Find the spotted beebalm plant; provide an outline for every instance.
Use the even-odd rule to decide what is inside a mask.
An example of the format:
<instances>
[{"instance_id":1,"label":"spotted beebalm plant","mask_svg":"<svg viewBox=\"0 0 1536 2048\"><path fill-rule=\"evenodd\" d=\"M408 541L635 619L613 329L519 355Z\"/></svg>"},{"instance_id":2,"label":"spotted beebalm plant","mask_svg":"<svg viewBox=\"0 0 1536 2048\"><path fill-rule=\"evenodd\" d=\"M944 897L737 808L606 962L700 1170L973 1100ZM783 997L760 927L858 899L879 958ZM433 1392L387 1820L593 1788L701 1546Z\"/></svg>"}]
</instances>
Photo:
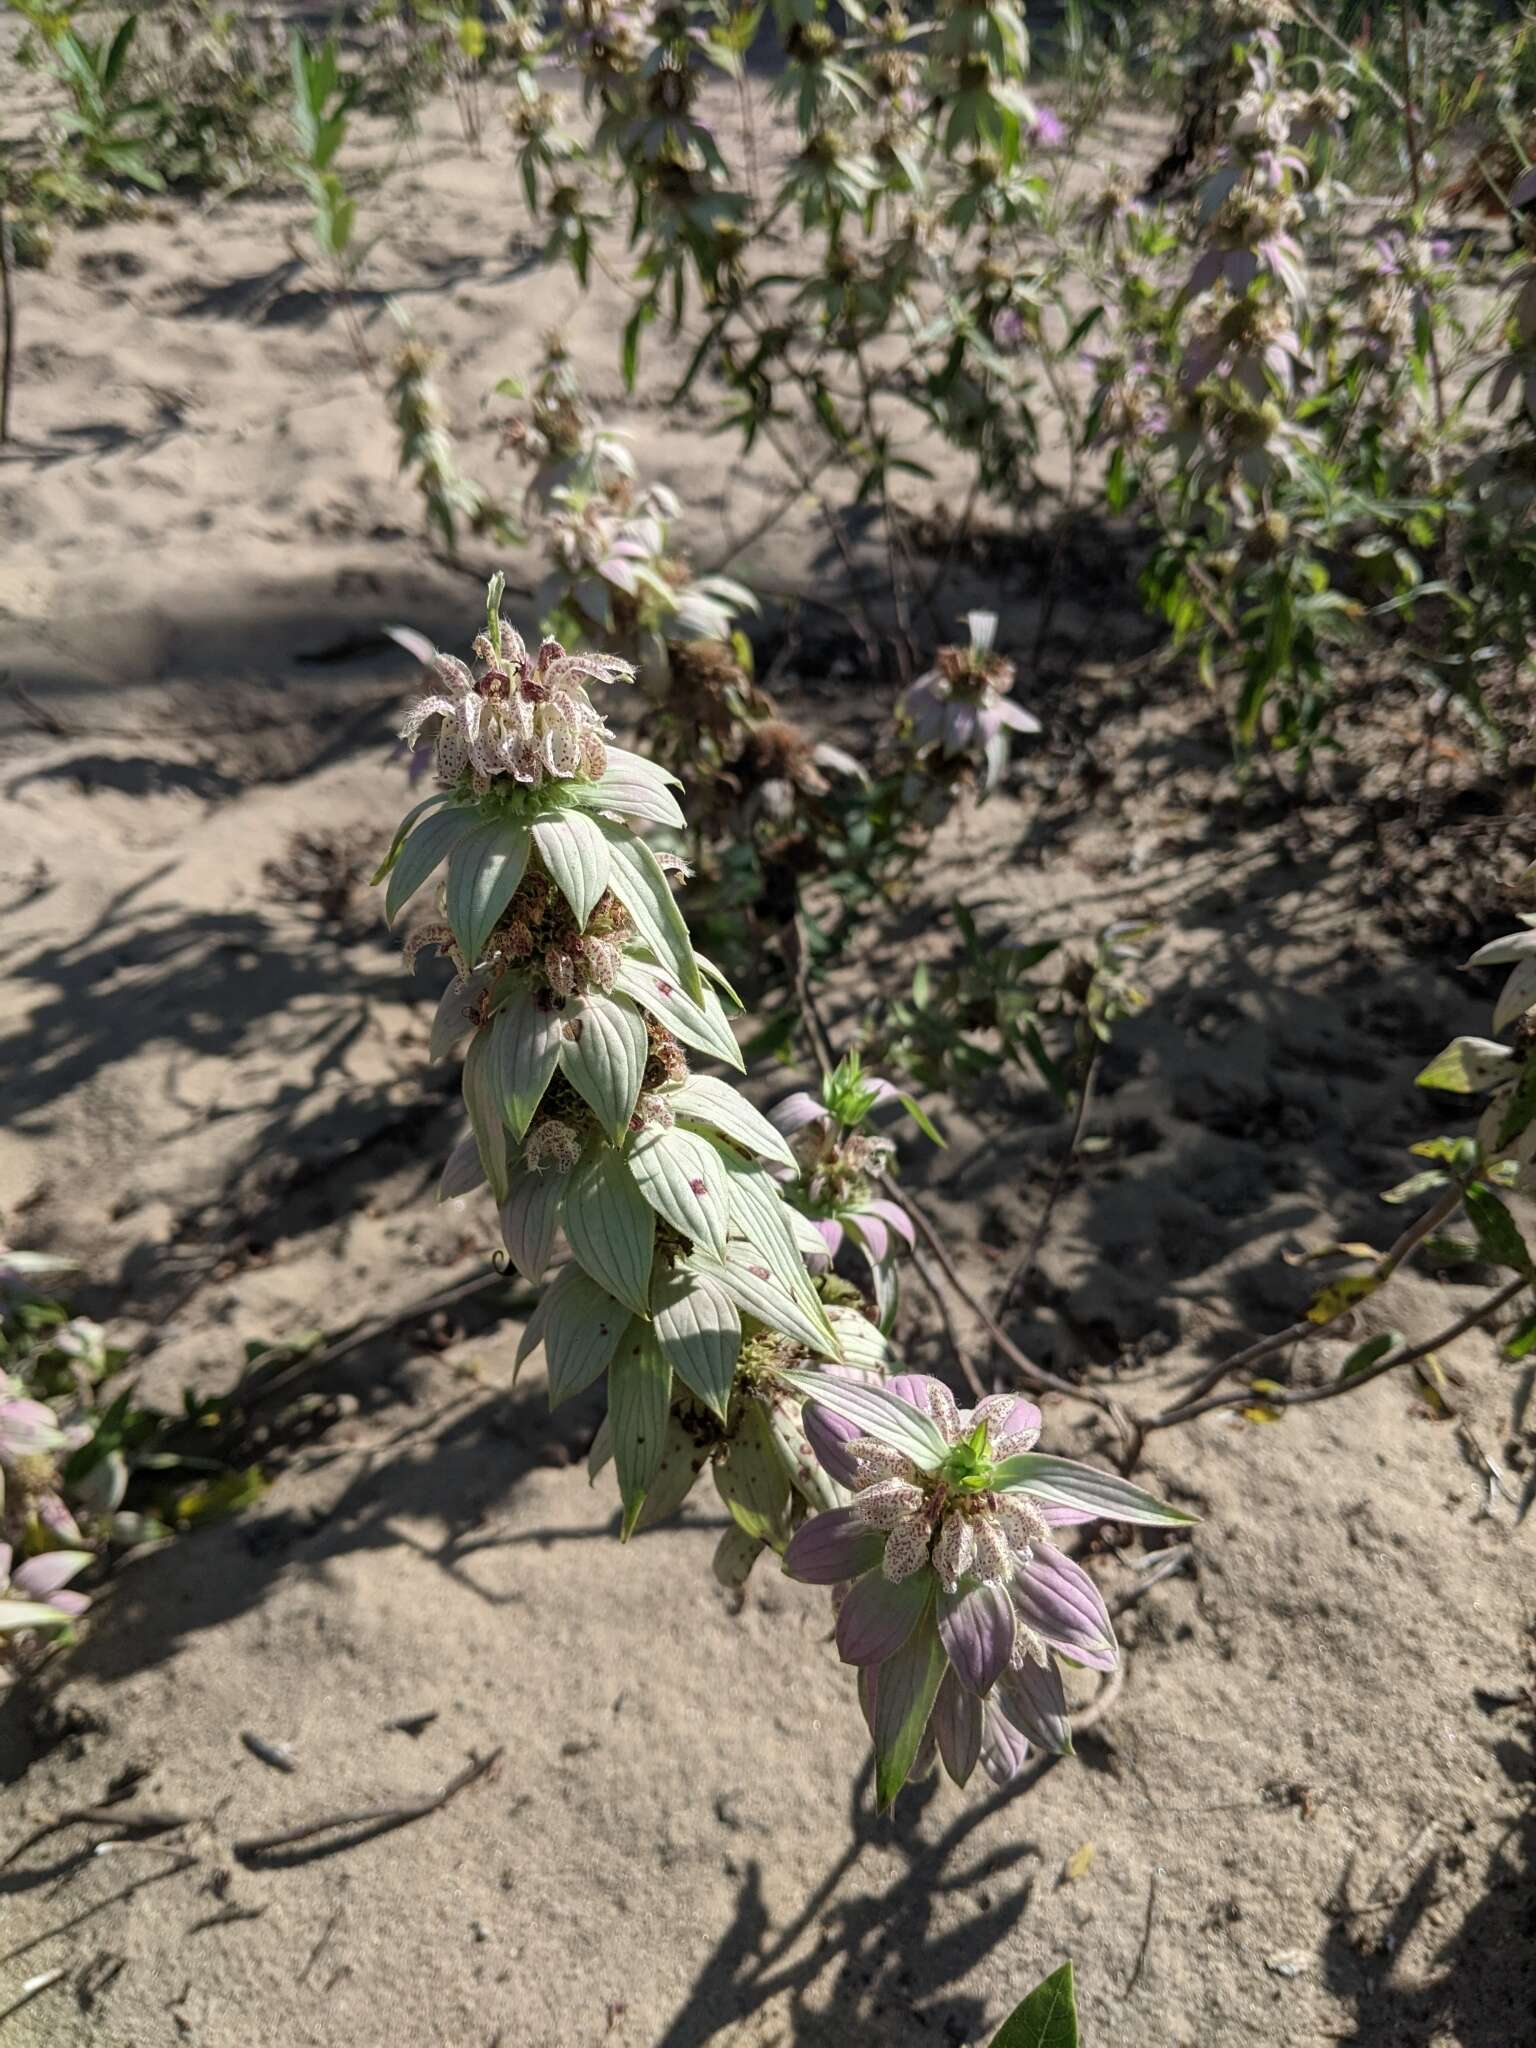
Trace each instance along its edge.
<instances>
[{"instance_id":1,"label":"spotted beebalm plant","mask_svg":"<svg viewBox=\"0 0 1536 2048\"><path fill-rule=\"evenodd\" d=\"M801 1256L823 1242L782 1200L772 1170L795 1165L782 1134L725 1081L692 1070L698 1057L742 1068L725 1005L736 1000L716 969L694 950L670 886L683 864L649 848L641 827L684 828L671 774L613 744L588 687L633 679L629 664L615 656L567 653L552 640L531 651L500 613L501 579L495 580L471 667L404 630L395 636L425 663L431 680L403 727L408 742L431 737L441 789L407 815L380 873L391 923L442 869L441 913L411 935L408 956L436 944L456 970L432 1025L431 1052L441 1058L467 1035L462 1091L471 1129L447 1161L440 1188L446 1198L490 1186L509 1260L530 1283L542 1284L562 1235L571 1255L543 1294L523 1338L518 1362L542 1345L556 1405L608 1375L608 1416L593 1462L613 1458L623 1503L623 1532L677 1505L706 1461L747 1537L787 1542L793 1517L778 1488L811 1462L798 1445L798 1411L781 1417L776 1364L841 1358L843 1345Z\"/></svg>"},{"instance_id":2,"label":"spotted beebalm plant","mask_svg":"<svg viewBox=\"0 0 1536 2048\"><path fill-rule=\"evenodd\" d=\"M943 1383L920 1375L896 1375L883 1386L821 1372L797 1372L790 1382L806 1398L805 1431L825 1471L849 1492L849 1503L806 1520L787 1548L784 1567L794 1578L834 1588L837 1651L859 1674L857 1692L875 1748L877 1803L887 1810L908 1778L926 1771L936 1754L955 1783L965 1785L979 1760L994 1782L1004 1785L1021 1769L1031 1744L1058 1754L1071 1749L1070 1722L1057 1658L1098 1670L1112 1670L1119 1655L1109 1614L1092 1579L1050 1541L1054 1527L1102 1519L1169 1528L1192 1520L1115 1475L1034 1450L1042 1426L1039 1409L1010 1395L996 1395L963 1412Z\"/></svg>"}]
</instances>

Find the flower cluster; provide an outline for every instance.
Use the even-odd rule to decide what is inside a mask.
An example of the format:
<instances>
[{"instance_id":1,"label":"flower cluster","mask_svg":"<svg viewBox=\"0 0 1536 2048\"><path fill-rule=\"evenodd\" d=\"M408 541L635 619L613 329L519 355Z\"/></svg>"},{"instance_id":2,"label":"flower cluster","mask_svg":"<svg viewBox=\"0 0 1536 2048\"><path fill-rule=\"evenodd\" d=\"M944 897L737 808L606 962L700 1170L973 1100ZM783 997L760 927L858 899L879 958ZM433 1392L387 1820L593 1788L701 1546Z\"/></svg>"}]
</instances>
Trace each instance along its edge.
<instances>
[{"instance_id":1,"label":"flower cluster","mask_svg":"<svg viewBox=\"0 0 1536 2048\"><path fill-rule=\"evenodd\" d=\"M490 1186L509 1259L530 1283L542 1284L562 1235L571 1255L544 1293L525 1333L518 1360L542 1344L554 1403L608 1375L608 1434L630 1531L655 1487L671 1497L679 1431L702 1455L681 1460L696 1477L709 1450L759 1428L757 1403L737 1397L738 1365L777 1338L799 1347L799 1355L838 1360L843 1342L804 1263L824 1242L781 1198L775 1172L792 1171L796 1160L780 1131L723 1081L693 1072L691 1055L742 1066L724 1003L736 1000L716 968L694 950L670 886L682 863L652 852L639 826L684 827L668 772L610 742L585 684L632 673L616 656L568 656L549 642L533 657L500 612L500 582L493 583L474 673L411 635L399 635L430 670L429 692L405 724L411 738L437 719L436 761L447 788L409 814L380 872L391 922L445 864L441 913L416 940L443 946L457 968L432 1029L434 1057L469 1033L462 1090L471 1128L443 1171L444 1198Z\"/></svg>"},{"instance_id":2,"label":"flower cluster","mask_svg":"<svg viewBox=\"0 0 1536 2048\"><path fill-rule=\"evenodd\" d=\"M900 1373L881 1387L822 1373L799 1372L791 1382L810 1401L804 1412L805 1430L823 1467L851 1496L847 1504L815 1515L798 1529L784 1556L789 1575L834 1589L838 1655L859 1671L859 1700L875 1746L877 1804L888 1809L903 1784L939 1759L955 1783L966 1784L978 1761L998 1785L1017 1774L1032 1744L1055 1753L1071 1749L1068 1709L1057 1658L1100 1671L1114 1668L1118 1653L1110 1618L1093 1579L1050 1541L1053 1529L1098 1518L1169 1528L1192 1519L1113 1475L1035 1451L1041 1415L1030 1403L1003 1394L962 1412L941 1381Z\"/></svg>"}]
</instances>

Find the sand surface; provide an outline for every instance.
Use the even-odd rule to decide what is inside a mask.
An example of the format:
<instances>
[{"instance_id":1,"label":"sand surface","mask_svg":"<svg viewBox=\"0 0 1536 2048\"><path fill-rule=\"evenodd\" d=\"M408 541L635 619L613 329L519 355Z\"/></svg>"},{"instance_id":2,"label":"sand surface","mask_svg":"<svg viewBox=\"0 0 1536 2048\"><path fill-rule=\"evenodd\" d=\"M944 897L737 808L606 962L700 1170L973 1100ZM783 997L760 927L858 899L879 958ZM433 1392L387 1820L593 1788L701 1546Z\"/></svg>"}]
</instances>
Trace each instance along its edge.
<instances>
[{"instance_id":1,"label":"sand surface","mask_svg":"<svg viewBox=\"0 0 1536 2048\"><path fill-rule=\"evenodd\" d=\"M0 1206L18 1242L67 1249L154 1393L231 1384L247 1340L398 1318L323 1377L321 1425L254 1512L123 1572L45 1711L14 1695L1 1722L5 1845L141 1767L140 1801L184 1812L187 1862L146 1847L80 1863L64 1834L0 1872L0 2010L35 1972L69 1973L5 2023L16 2043L263 2048L904 2048L983 2042L1023 1989L1073 1956L1089 2048L1220 2048L1343 2040L1376 2048L1529 2048L1536 2040L1536 1761L1529 1714L1496 1703L1532 1682L1536 1523L1489 1513L1466 1440L1395 1379L1267 1428L1215 1419L1153 1440L1145 1480L1201 1515L1192 1565L1125 1615L1125 1688L1069 1760L1032 1771L1008 1796L922 1787L875 1821L861 1730L821 1596L763 1570L734 1614L708 1574L720 1512L702 1493L680 1523L619 1549L610 1494L580 1472L591 1412L547 1413L538 1369L510 1386L517 1317L494 1292L433 1312L432 1298L486 1270L490 1211L432 1204L436 1167L456 1133L454 1072L425 1061L435 974L408 981L364 882L407 792L391 742L412 678L377 628L399 618L454 646L473 629L475 585L426 553L380 399L354 362L340 317L289 252L298 200L254 197L63 236L52 270L23 277L15 444L0 461L0 665L16 686L0 737ZM981 818L946 828L914 897L837 966L829 1005L840 1025L944 946L933 911L959 895L991 930L1085 941L1115 916L1160 920L1148 1013L1122 1028L1104 1065L1090 1153L1062 1200L1018 1340L1058 1372L1093 1367L1148 1409L1225 1350L1292 1319L1317 1283L1302 1248L1395 1232L1376 1196L1440 1116L1409 1084L1451 1030L1486 1028L1486 994L1452 971L1463 935L1418 928L1347 809L1236 806L1209 707L1130 658L1149 641L1110 538L1086 532L1033 701L1048 738ZM701 560L757 520L778 483L771 453L744 462L623 393L615 366L623 300L539 272L504 147L469 155L445 105L367 208L366 332L382 348L391 293L444 351L441 379L474 474L516 488L481 396L565 319L602 406L682 497ZM910 1167L973 1286L994 1292L1037 1217L1066 1133L1046 1096L1013 1079L939 1110L950 1147ZM318 1816L425 1798L498 1744L501 1764L434 1816L333 1853L241 1862L235 1844ZM1478 1442L1519 1476L1536 1444L1490 1338L1472 1335L1444 1355L1451 1399ZM1017 649L1032 643L1041 552L1019 545L958 568L940 599L953 613L984 592ZM856 745L887 712L886 692L807 656L782 687L805 720ZM808 507L737 565L766 589L836 601L837 581ZM1417 1274L1357 1325L1428 1334L1476 1294ZM1080 1406L1047 1403L1053 1446L1102 1460L1110 1449ZM904 1355L943 1369L933 1311L910 1293ZM1476 927L1493 898L1442 860L1438 885ZM1094 1563L1111 1598L1137 1586L1130 1552ZM296 1753L287 1775L247 1751L243 1730Z\"/></svg>"}]
</instances>

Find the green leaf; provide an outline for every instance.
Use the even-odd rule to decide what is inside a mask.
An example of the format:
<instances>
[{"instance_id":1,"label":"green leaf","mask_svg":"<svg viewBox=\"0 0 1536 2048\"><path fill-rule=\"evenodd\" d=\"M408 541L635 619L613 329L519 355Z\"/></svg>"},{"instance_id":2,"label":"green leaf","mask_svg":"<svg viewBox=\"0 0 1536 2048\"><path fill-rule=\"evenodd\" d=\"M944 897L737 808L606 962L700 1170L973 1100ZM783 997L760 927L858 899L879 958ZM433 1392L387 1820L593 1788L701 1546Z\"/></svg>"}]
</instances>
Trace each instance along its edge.
<instances>
[{"instance_id":1,"label":"green leaf","mask_svg":"<svg viewBox=\"0 0 1536 2048\"><path fill-rule=\"evenodd\" d=\"M441 864L469 834L478 829L482 822L478 809L456 806L423 819L393 854L385 903L386 922L392 925L404 907Z\"/></svg>"},{"instance_id":2,"label":"green leaf","mask_svg":"<svg viewBox=\"0 0 1536 2048\"><path fill-rule=\"evenodd\" d=\"M941 1148L946 1146L946 1141L921 1107L911 1095L904 1093L898 1093L898 1100L925 1136Z\"/></svg>"},{"instance_id":3,"label":"green leaf","mask_svg":"<svg viewBox=\"0 0 1536 2048\"><path fill-rule=\"evenodd\" d=\"M1514 1333L1503 1345L1503 1356L1510 1361L1517 1361L1525 1358L1536 1350L1536 1310L1524 1318Z\"/></svg>"},{"instance_id":4,"label":"green leaf","mask_svg":"<svg viewBox=\"0 0 1536 2048\"><path fill-rule=\"evenodd\" d=\"M438 792L412 808L399 825L386 855L371 878L370 887L377 887L389 876L398 859L406 838L414 824L428 811L437 807L448 800L449 792Z\"/></svg>"},{"instance_id":5,"label":"green leaf","mask_svg":"<svg viewBox=\"0 0 1536 2048\"><path fill-rule=\"evenodd\" d=\"M634 1524L636 1533L654 1526L678 1511L687 1498L710 1454L710 1444L701 1438L696 1424L691 1428L675 1410L668 1415L662 1454Z\"/></svg>"},{"instance_id":6,"label":"green leaf","mask_svg":"<svg viewBox=\"0 0 1536 2048\"><path fill-rule=\"evenodd\" d=\"M1492 1265L1528 1275L1532 1269L1531 1255L1507 1206L1483 1182L1473 1182L1465 1191L1465 1207L1483 1255Z\"/></svg>"},{"instance_id":7,"label":"green leaf","mask_svg":"<svg viewBox=\"0 0 1536 2048\"><path fill-rule=\"evenodd\" d=\"M670 789L677 779L645 758L611 746L606 748L607 764L603 776L595 783L572 782L566 785L568 796L585 810L606 810L678 830L685 829L686 819Z\"/></svg>"},{"instance_id":8,"label":"green leaf","mask_svg":"<svg viewBox=\"0 0 1536 2048\"><path fill-rule=\"evenodd\" d=\"M741 1343L741 1323L738 1309L726 1289L709 1274L675 1266L659 1275L652 1288L651 1309L658 1342L676 1374L703 1404L724 1420Z\"/></svg>"},{"instance_id":9,"label":"green leaf","mask_svg":"<svg viewBox=\"0 0 1536 2048\"><path fill-rule=\"evenodd\" d=\"M609 1426L624 1512L620 1539L627 1540L635 1527L648 1490L659 1469L665 1450L670 1397L671 1370L647 1323L637 1318L630 1322L609 1368Z\"/></svg>"},{"instance_id":10,"label":"green leaf","mask_svg":"<svg viewBox=\"0 0 1536 2048\"><path fill-rule=\"evenodd\" d=\"M545 1352L551 1409L582 1391L605 1371L630 1320L620 1305L576 1265L566 1265L546 1289L524 1331L515 1357L515 1369L542 1344Z\"/></svg>"},{"instance_id":11,"label":"green leaf","mask_svg":"<svg viewBox=\"0 0 1536 2048\"><path fill-rule=\"evenodd\" d=\"M918 1624L899 1650L877 1668L873 1729L876 1765L876 1810L887 1813L910 1773L925 1732L947 1663L931 1610Z\"/></svg>"},{"instance_id":12,"label":"green leaf","mask_svg":"<svg viewBox=\"0 0 1536 2048\"><path fill-rule=\"evenodd\" d=\"M1513 1143L1536 1117L1536 1057L1528 1056L1519 1077L1502 1110L1495 1147L1501 1150Z\"/></svg>"},{"instance_id":13,"label":"green leaf","mask_svg":"<svg viewBox=\"0 0 1536 2048\"><path fill-rule=\"evenodd\" d=\"M1515 1056L1510 1049L1496 1041L1467 1036L1456 1038L1416 1076L1416 1085L1453 1093L1477 1093L1508 1077L1508 1069Z\"/></svg>"},{"instance_id":14,"label":"green leaf","mask_svg":"<svg viewBox=\"0 0 1536 2048\"><path fill-rule=\"evenodd\" d=\"M725 1255L729 1208L727 1193L728 1171L720 1154L701 1137L682 1128L660 1129L653 1127L642 1132L629 1146L626 1157L636 1185L648 1203L672 1227L717 1258Z\"/></svg>"},{"instance_id":15,"label":"green leaf","mask_svg":"<svg viewBox=\"0 0 1536 2048\"><path fill-rule=\"evenodd\" d=\"M644 1020L632 1001L620 995L616 1000L593 991L572 1008L560 1033L559 1060L562 1072L586 1102L613 1143L620 1143L633 1115L649 1053L649 1040Z\"/></svg>"},{"instance_id":16,"label":"green leaf","mask_svg":"<svg viewBox=\"0 0 1536 2048\"><path fill-rule=\"evenodd\" d=\"M1404 1341L1401 1333L1394 1329L1374 1334L1353 1348L1340 1367L1338 1378L1341 1383L1357 1377L1368 1370Z\"/></svg>"},{"instance_id":17,"label":"green leaf","mask_svg":"<svg viewBox=\"0 0 1536 2048\"><path fill-rule=\"evenodd\" d=\"M729 1084L715 1077L691 1075L678 1089L666 1091L666 1098L676 1113L692 1122L702 1123L755 1154L795 1170L797 1165L793 1151L777 1128Z\"/></svg>"},{"instance_id":18,"label":"green leaf","mask_svg":"<svg viewBox=\"0 0 1536 2048\"><path fill-rule=\"evenodd\" d=\"M506 1130L502 1112L502 1093L497 1075L498 1061L493 1046L495 1028L478 1030L467 1051L462 1078L463 1096L487 1182L498 1205L506 1199L508 1188Z\"/></svg>"},{"instance_id":19,"label":"green leaf","mask_svg":"<svg viewBox=\"0 0 1536 2048\"><path fill-rule=\"evenodd\" d=\"M815 1255L825 1257L825 1242L783 1199L778 1184L761 1166L724 1155L730 1174L731 1229L763 1256L776 1279L824 1329L821 1348L828 1357L836 1357L830 1323L826 1322L820 1298L806 1271L798 1233L811 1232L815 1237Z\"/></svg>"},{"instance_id":20,"label":"green leaf","mask_svg":"<svg viewBox=\"0 0 1536 2048\"><path fill-rule=\"evenodd\" d=\"M695 1003L703 1004L704 990L686 926L665 874L648 846L620 825L603 826L611 857L609 885L630 916L640 937L662 967L668 970Z\"/></svg>"},{"instance_id":21,"label":"green leaf","mask_svg":"<svg viewBox=\"0 0 1536 2048\"><path fill-rule=\"evenodd\" d=\"M750 1399L742 1404L735 1431L713 1464L716 1488L738 1526L749 1536L782 1551L791 1534L789 1519L791 1491L788 1475L759 1402Z\"/></svg>"},{"instance_id":22,"label":"green leaf","mask_svg":"<svg viewBox=\"0 0 1536 2048\"><path fill-rule=\"evenodd\" d=\"M576 1259L596 1281L643 1319L649 1312L650 1277L655 1235L655 1212L641 1193L622 1154L606 1146L572 1173L562 1213L562 1222Z\"/></svg>"},{"instance_id":23,"label":"green leaf","mask_svg":"<svg viewBox=\"0 0 1536 2048\"><path fill-rule=\"evenodd\" d=\"M542 1007L533 989L520 984L503 1007L496 1012L491 1027L494 1049L493 1075L499 1112L519 1140L524 1137L560 1059L564 1042L561 1015Z\"/></svg>"},{"instance_id":24,"label":"green leaf","mask_svg":"<svg viewBox=\"0 0 1536 2048\"><path fill-rule=\"evenodd\" d=\"M477 829L455 848L450 859L447 888L447 916L467 965L476 964L494 928L522 880L529 854L530 834L527 827L499 819Z\"/></svg>"},{"instance_id":25,"label":"green leaf","mask_svg":"<svg viewBox=\"0 0 1536 2048\"><path fill-rule=\"evenodd\" d=\"M652 963L625 957L615 986L638 1002L690 1049L727 1062L739 1071L744 1070L742 1056L723 1009L710 990L703 1005L691 1001L666 971Z\"/></svg>"},{"instance_id":26,"label":"green leaf","mask_svg":"<svg viewBox=\"0 0 1536 2048\"><path fill-rule=\"evenodd\" d=\"M1307 1321L1321 1326L1331 1322L1374 1293L1382 1284L1381 1276L1376 1273L1343 1276L1323 1287L1306 1311Z\"/></svg>"},{"instance_id":27,"label":"green leaf","mask_svg":"<svg viewBox=\"0 0 1536 2048\"><path fill-rule=\"evenodd\" d=\"M532 827L535 846L547 871L569 903L578 926L585 927L591 913L607 887L610 863L608 845L597 823L578 810L568 810L556 818L539 820Z\"/></svg>"},{"instance_id":28,"label":"green leaf","mask_svg":"<svg viewBox=\"0 0 1536 2048\"><path fill-rule=\"evenodd\" d=\"M1080 2048L1072 1962L1068 1961L1037 1987L1011 2014L991 2044L991 2048Z\"/></svg>"}]
</instances>

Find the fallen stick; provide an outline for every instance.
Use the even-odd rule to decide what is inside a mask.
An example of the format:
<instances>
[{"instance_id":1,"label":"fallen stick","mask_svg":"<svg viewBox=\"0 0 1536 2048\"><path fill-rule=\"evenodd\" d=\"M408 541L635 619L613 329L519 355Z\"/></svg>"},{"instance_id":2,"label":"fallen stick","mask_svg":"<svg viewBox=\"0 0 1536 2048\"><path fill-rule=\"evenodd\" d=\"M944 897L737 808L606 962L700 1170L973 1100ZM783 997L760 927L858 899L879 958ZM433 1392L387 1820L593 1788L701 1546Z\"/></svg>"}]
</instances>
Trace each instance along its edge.
<instances>
[{"instance_id":1,"label":"fallen stick","mask_svg":"<svg viewBox=\"0 0 1536 2048\"><path fill-rule=\"evenodd\" d=\"M232 1851L242 1862L258 1861L281 1850L297 1846L325 1834L343 1830L368 1829L367 1839L435 1814L471 1784L490 1773L504 1753L500 1746L483 1758L474 1759L434 1796L415 1802L371 1808L352 1813L335 1814L265 1836L236 1841ZM347 1840L310 1853L326 1855L356 1844Z\"/></svg>"}]
</instances>

